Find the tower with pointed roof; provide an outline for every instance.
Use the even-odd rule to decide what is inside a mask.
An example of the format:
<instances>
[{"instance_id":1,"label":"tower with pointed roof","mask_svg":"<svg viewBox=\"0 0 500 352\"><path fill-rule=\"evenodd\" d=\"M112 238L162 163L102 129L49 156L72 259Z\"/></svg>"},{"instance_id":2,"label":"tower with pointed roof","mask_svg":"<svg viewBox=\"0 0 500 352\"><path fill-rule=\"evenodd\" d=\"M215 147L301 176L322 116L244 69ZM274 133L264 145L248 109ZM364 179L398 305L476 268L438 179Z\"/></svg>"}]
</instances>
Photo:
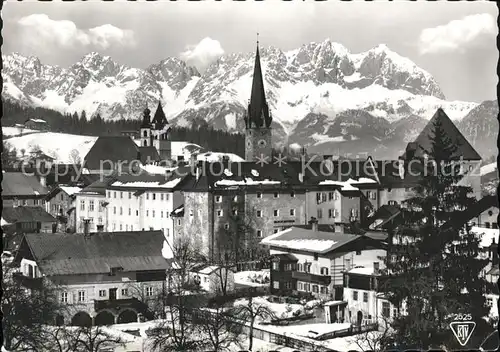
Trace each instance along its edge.
<instances>
[{"instance_id":1,"label":"tower with pointed roof","mask_svg":"<svg viewBox=\"0 0 500 352\"><path fill-rule=\"evenodd\" d=\"M257 46L254 69L252 87L250 100L245 117L245 159L249 161L253 161L257 158L267 157L272 158L272 132L271 125L272 119L266 99L265 95L264 84L260 60L259 45L257 40Z\"/></svg>"},{"instance_id":2,"label":"tower with pointed roof","mask_svg":"<svg viewBox=\"0 0 500 352\"><path fill-rule=\"evenodd\" d=\"M157 108L152 120L150 118L150 109L145 109L142 123L140 129L140 140L141 147L152 147L156 148L160 156L161 160L170 160L171 156L171 147L170 134L171 127L166 117L161 105L159 101Z\"/></svg>"}]
</instances>

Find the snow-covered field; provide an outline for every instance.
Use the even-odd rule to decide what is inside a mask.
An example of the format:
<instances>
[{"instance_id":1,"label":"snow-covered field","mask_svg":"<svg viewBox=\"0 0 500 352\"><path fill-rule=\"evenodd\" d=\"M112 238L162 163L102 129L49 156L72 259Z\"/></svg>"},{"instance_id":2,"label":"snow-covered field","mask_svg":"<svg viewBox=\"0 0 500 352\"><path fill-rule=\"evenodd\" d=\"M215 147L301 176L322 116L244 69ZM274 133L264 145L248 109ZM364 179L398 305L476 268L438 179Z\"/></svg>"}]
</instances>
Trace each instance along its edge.
<instances>
[{"instance_id":1,"label":"snow-covered field","mask_svg":"<svg viewBox=\"0 0 500 352\"><path fill-rule=\"evenodd\" d=\"M9 137L13 136L17 136L22 134L31 133L40 133L40 131L29 129L17 127L6 127L2 126L2 134L5 136L9 136Z\"/></svg>"},{"instance_id":2,"label":"snow-covered field","mask_svg":"<svg viewBox=\"0 0 500 352\"><path fill-rule=\"evenodd\" d=\"M78 152L78 156L83 160L83 159L94 144L98 137L49 132L39 132L10 138L6 141L17 150L19 156L21 156L21 150L24 149L26 154L28 154L35 149L39 148L45 154L55 158L55 162L64 163L70 163L74 162L72 155L74 149Z\"/></svg>"},{"instance_id":3,"label":"snow-covered field","mask_svg":"<svg viewBox=\"0 0 500 352\"><path fill-rule=\"evenodd\" d=\"M269 285L270 274L269 270L264 270L262 271L244 271L235 273L234 277L235 283L248 286L257 287L263 287ZM267 282L265 281L267 277Z\"/></svg>"}]
</instances>

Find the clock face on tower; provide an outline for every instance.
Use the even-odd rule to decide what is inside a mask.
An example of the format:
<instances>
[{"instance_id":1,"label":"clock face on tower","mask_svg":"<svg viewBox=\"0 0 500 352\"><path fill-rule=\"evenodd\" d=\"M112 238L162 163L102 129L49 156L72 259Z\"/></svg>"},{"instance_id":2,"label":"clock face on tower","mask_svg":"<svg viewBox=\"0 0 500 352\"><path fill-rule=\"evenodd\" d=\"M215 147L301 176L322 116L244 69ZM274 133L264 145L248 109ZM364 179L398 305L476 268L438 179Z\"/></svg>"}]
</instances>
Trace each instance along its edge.
<instances>
[{"instance_id":1,"label":"clock face on tower","mask_svg":"<svg viewBox=\"0 0 500 352\"><path fill-rule=\"evenodd\" d=\"M265 140L260 140L258 141L258 145L260 148L264 148L267 144Z\"/></svg>"}]
</instances>

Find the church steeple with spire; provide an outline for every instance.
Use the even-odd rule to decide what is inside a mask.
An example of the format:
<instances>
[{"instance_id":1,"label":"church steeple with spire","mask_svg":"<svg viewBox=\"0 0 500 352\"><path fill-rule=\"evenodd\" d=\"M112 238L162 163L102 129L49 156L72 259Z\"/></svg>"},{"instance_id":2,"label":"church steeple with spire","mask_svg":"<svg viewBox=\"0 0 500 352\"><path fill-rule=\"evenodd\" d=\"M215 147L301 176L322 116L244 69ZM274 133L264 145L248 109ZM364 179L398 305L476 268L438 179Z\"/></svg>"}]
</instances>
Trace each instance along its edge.
<instances>
[{"instance_id":1,"label":"church steeple with spire","mask_svg":"<svg viewBox=\"0 0 500 352\"><path fill-rule=\"evenodd\" d=\"M245 119L245 158L249 161L253 161L257 158L267 156L271 157L272 149L272 134L271 127L272 119L266 99L264 86L264 82L261 65L259 47L259 42L257 39L257 45L250 101Z\"/></svg>"}]
</instances>

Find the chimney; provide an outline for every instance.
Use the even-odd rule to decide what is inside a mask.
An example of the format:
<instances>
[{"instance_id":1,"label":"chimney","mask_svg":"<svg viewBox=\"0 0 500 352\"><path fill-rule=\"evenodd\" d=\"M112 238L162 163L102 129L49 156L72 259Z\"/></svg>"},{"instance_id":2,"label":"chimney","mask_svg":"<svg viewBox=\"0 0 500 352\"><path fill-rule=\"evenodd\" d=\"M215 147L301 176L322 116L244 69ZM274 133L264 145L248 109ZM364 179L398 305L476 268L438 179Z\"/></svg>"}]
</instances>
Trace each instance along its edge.
<instances>
[{"instance_id":1,"label":"chimney","mask_svg":"<svg viewBox=\"0 0 500 352\"><path fill-rule=\"evenodd\" d=\"M318 230L318 222L316 218L315 217L311 217L311 221L310 219L309 224L311 224L312 230L315 232L319 231Z\"/></svg>"},{"instance_id":2,"label":"chimney","mask_svg":"<svg viewBox=\"0 0 500 352\"><path fill-rule=\"evenodd\" d=\"M226 155L225 154L222 158L222 164L225 169L228 168L229 162L229 157Z\"/></svg>"},{"instance_id":3,"label":"chimney","mask_svg":"<svg viewBox=\"0 0 500 352\"><path fill-rule=\"evenodd\" d=\"M379 274L380 270L379 262L374 262L373 265L374 270L374 274L377 275Z\"/></svg>"},{"instance_id":4,"label":"chimney","mask_svg":"<svg viewBox=\"0 0 500 352\"><path fill-rule=\"evenodd\" d=\"M345 259L345 270L348 271L351 269L351 259Z\"/></svg>"}]
</instances>

